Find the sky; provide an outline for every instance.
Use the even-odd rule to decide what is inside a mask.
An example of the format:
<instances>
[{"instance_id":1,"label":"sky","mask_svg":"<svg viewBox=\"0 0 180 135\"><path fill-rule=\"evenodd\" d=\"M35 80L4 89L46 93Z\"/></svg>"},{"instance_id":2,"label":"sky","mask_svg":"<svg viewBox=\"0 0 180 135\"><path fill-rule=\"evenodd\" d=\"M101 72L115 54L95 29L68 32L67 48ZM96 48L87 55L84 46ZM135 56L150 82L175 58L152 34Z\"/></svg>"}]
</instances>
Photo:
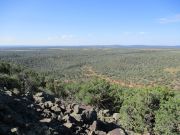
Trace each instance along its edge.
<instances>
[{"instance_id":1,"label":"sky","mask_svg":"<svg viewBox=\"0 0 180 135\"><path fill-rule=\"evenodd\" d=\"M0 46L15 45L49 45L47 46L56 45L127 45L180 45L180 0L0 0Z\"/></svg>"}]
</instances>

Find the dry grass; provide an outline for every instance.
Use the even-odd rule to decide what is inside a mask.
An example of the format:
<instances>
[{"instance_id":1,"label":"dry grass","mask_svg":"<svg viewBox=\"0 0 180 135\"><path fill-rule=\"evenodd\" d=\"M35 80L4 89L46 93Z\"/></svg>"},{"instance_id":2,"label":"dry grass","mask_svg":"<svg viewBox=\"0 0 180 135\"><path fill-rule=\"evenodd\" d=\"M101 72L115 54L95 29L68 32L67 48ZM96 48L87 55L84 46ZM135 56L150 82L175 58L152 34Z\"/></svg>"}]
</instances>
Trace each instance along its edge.
<instances>
[{"instance_id":1,"label":"dry grass","mask_svg":"<svg viewBox=\"0 0 180 135\"><path fill-rule=\"evenodd\" d=\"M168 67L170 68L166 68L163 70L172 74L177 74L175 73L180 72L180 67Z\"/></svg>"}]
</instances>

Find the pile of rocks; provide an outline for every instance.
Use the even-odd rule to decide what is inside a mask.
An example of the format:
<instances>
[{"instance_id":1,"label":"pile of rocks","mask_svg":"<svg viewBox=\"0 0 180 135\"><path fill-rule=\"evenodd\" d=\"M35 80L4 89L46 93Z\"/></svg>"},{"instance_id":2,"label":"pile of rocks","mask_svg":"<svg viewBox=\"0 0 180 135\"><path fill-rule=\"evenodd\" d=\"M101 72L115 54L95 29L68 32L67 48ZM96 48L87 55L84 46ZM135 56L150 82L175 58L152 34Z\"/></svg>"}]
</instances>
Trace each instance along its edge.
<instances>
[{"instance_id":1,"label":"pile of rocks","mask_svg":"<svg viewBox=\"0 0 180 135\"><path fill-rule=\"evenodd\" d=\"M102 110L98 111L94 109L94 108L90 106L80 105L73 103L68 103L57 98L51 95L47 94L43 92L39 92L35 94L26 93L20 95L17 90L13 92L9 91L2 91L1 89L0 94L0 134L27 135L76 135L125 135L126 133L118 124L119 114L117 113L110 115L108 110Z\"/></svg>"}]
</instances>

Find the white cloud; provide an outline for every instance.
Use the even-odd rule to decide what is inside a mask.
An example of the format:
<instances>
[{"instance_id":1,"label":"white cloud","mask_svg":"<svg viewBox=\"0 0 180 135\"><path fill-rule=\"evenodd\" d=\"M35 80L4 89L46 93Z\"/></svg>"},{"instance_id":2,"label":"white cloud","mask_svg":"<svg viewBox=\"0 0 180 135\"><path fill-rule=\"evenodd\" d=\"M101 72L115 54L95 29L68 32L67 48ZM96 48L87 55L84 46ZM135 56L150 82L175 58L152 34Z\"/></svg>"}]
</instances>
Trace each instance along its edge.
<instances>
[{"instance_id":1,"label":"white cloud","mask_svg":"<svg viewBox=\"0 0 180 135\"><path fill-rule=\"evenodd\" d=\"M161 18L159 19L159 23L165 24L168 23L173 23L180 22L180 14L178 14L168 17Z\"/></svg>"}]
</instances>

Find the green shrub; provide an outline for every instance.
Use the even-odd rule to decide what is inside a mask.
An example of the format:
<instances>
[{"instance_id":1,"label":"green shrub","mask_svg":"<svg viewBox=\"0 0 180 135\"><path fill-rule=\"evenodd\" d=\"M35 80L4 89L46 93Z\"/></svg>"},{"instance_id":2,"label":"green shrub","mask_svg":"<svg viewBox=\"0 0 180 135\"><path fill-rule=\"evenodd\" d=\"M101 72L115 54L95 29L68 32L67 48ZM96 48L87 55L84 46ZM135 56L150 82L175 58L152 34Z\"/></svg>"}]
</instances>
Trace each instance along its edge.
<instances>
[{"instance_id":1,"label":"green shrub","mask_svg":"<svg viewBox=\"0 0 180 135\"><path fill-rule=\"evenodd\" d=\"M111 98L111 102L112 102L109 107L108 109L112 110L114 112L118 112L120 109L124 100L123 92L124 93L126 91L131 91L131 90L130 88L122 87L118 85L114 84L111 84L110 89L109 97Z\"/></svg>"},{"instance_id":2,"label":"green shrub","mask_svg":"<svg viewBox=\"0 0 180 135\"><path fill-rule=\"evenodd\" d=\"M6 87L7 89L20 88L20 83L18 79L7 75L0 75L0 87L2 88Z\"/></svg>"},{"instance_id":3,"label":"green shrub","mask_svg":"<svg viewBox=\"0 0 180 135\"><path fill-rule=\"evenodd\" d=\"M68 91L65 90L65 83L61 82L61 81L50 78L51 79L46 80L45 84L46 82L46 87L45 88L50 91L55 95L62 98L66 98L68 95Z\"/></svg>"},{"instance_id":4,"label":"green shrub","mask_svg":"<svg viewBox=\"0 0 180 135\"><path fill-rule=\"evenodd\" d=\"M86 104L94 105L101 108L110 108L108 107L112 102L112 100L110 96L110 84L106 81L102 79L95 78L90 81L83 84L82 85L80 88L80 89L77 95L78 99L79 99Z\"/></svg>"},{"instance_id":5,"label":"green shrub","mask_svg":"<svg viewBox=\"0 0 180 135\"><path fill-rule=\"evenodd\" d=\"M169 91L163 88L155 88L153 89L139 89L131 91L126 91L124 94L124 101L120 110L121 117L120 118L121 121L123 126L130 130L141 133L148 132L153 132L153 128L155 123L155 111L159 109L159 105L163 100L167 100L170 96L171 98L171 93L167 92Z\"/></svg>"},{"instance_id":6,"label":"green shrub","mask_svg":"<svg viewBox=\"0 0 180 135\"><path fill-rule=\"evenodd\" d=\"M9 63L1 62L0 65L0 73L9 74L10 74L11 68L10 64Z\"/></svg>"},{"instance_id":7,"label":"green shrub","mask_svg":"<svg viewBox=\"0 0 180 135\"><path fill-rule=\"evenodd\" d=\"M22 67L18 66L17 65L5 62L1 62L0 60L0 73L3 74L12 75L13 74L20 73L22 71Z\"/></svg>"},{"instance_id":8,"label":"green shrub","mask_svg":"<svg viewBox=\"0 0 180 135\"><path fill-rule=\"evenodd\" d=\"M162 103L161 102L160 108L156 113L155 119L156 121L155 127L154 129L157 134L170 135L179 135L180 131L180 94L176 95L174 96L176 97L171 97L169 100Z\"/></svg>"}]
</instances>

